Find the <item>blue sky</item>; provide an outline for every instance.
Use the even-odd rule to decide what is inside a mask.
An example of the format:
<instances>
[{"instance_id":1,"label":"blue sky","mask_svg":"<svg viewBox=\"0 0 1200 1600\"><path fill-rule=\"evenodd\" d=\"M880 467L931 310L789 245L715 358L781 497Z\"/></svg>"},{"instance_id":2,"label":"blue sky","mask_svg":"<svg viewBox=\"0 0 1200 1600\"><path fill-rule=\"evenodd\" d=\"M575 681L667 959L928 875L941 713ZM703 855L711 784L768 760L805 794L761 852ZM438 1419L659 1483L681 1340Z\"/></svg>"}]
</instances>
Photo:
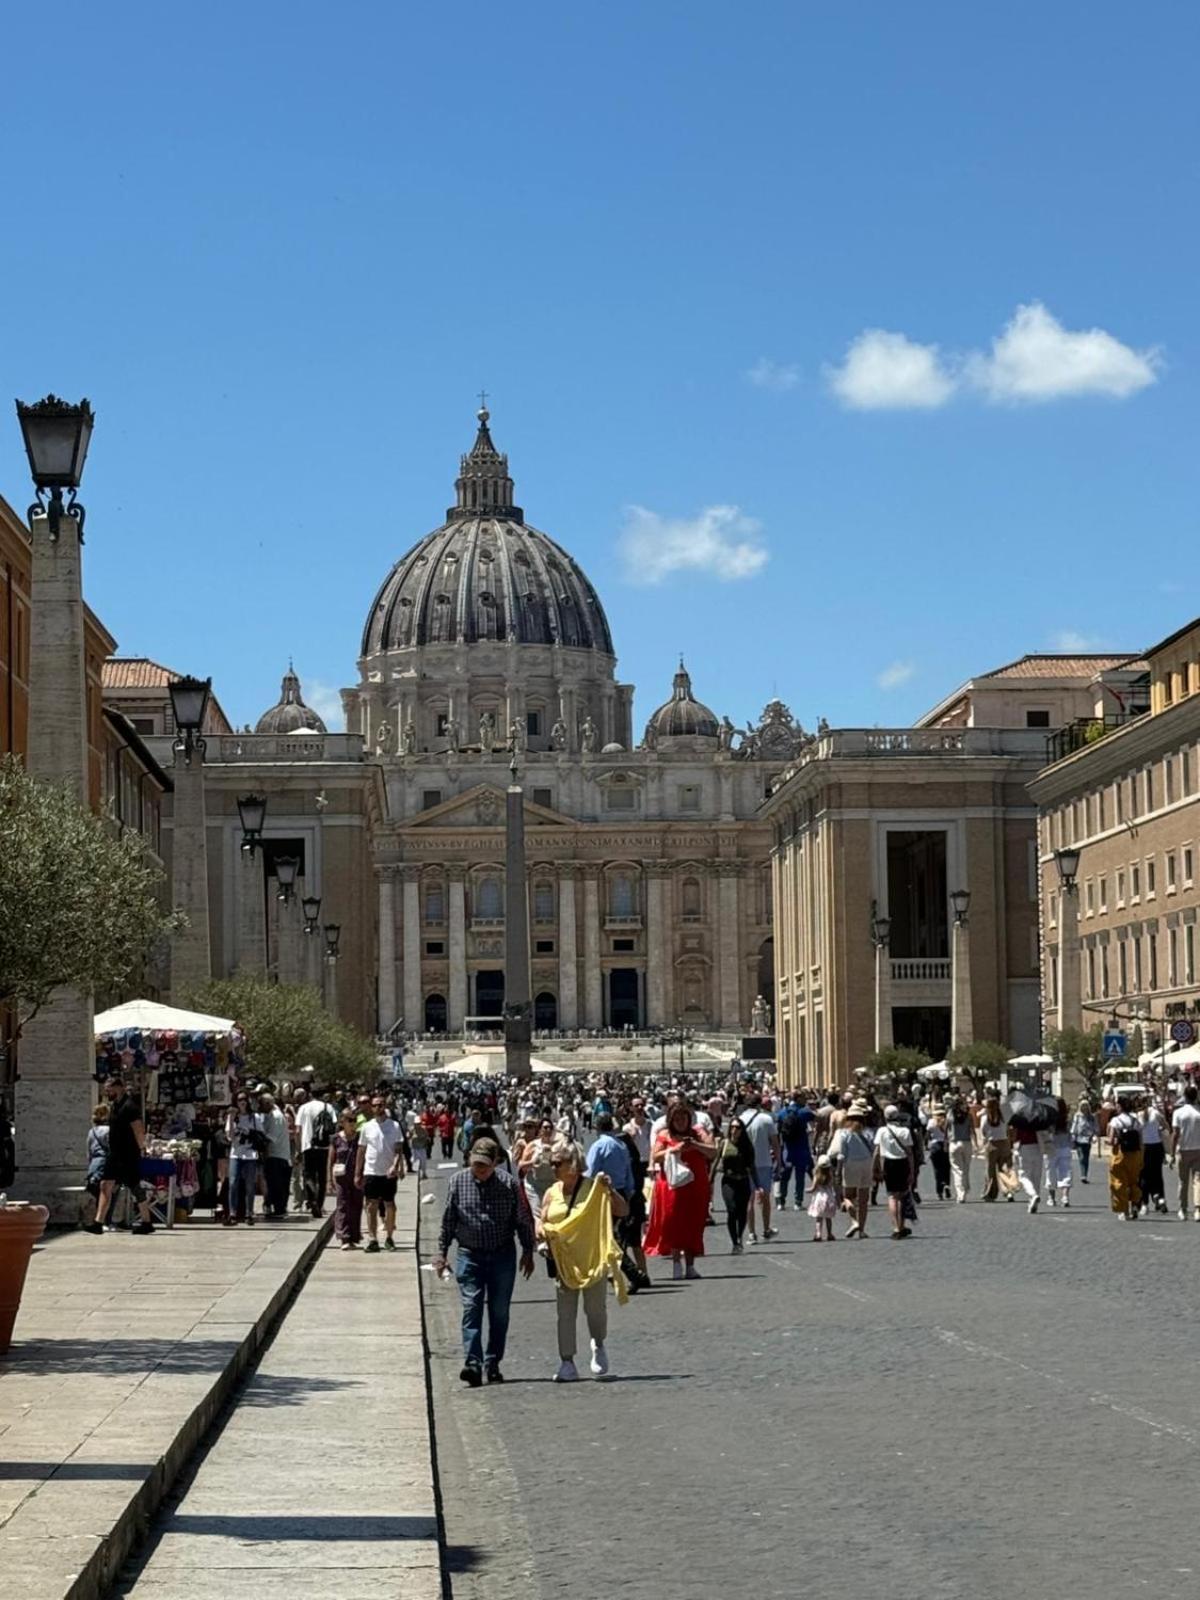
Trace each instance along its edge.
<instances>
[{"instance_id":1,"label":"blue sky","mask_svg":"<svg viewBox=\"0 0 1200 1600\"><path fill-rule=\"evenodd\" d=\"M86 593L127 652L212 676L230 716L249 721L273 700L289 653L321 699L353 680L362 620L390 563L442 518L483 384L529 520L571 548L599 589L642 717L664 696L680 648L703 698L743 722L776 692L810 725L908 722L965 677L1032 649L1146 646L1194 614L1198 515L1196 8L1188 4L757 3L459 4L67 4L49 22L32 6L9 12L2 167L7 229L0 359L9 395L88 394L99 413L87 475ZM19 508L30 498L15 417L0 432L0 491Z\"/></svg>"}]
</instances>

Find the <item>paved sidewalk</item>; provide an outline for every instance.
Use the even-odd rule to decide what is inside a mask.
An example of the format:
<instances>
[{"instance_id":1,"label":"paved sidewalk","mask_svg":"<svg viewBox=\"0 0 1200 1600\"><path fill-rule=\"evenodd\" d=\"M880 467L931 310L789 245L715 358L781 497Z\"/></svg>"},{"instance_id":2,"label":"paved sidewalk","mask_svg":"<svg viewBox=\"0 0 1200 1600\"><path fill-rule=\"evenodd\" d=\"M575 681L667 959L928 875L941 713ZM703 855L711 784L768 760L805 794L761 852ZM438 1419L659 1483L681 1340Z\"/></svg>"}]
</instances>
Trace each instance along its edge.
<instances>
[{"instance_id":1,"label":"paved sidewalk","mask_svg":"<svg viewBox=\"0 0 1200 1600\"><path fill-rule=\"evenodd\" d=\"M418 1184L402 1182L396 1251L371 1256L326 1249L288 1312L274 1340L177 1504L163 1514L147 1552L116 1592L133 1600L225 1600L229 1596L374 1600L402 1595L408 1600L438 1600L442 1591L415 1235Z\"/></svg>"},{"instance_id":2,"label":"paved sidewalk","mask_svg":"<svg viewBox=\"0 0 1200 1600\"><path fill-rule=\"evenodd\" d=\"M30 1600L81 1600L102 1595L245 1368L252 1360L319 1245L325 1225L298 1217L280 1224L224 1229L199 1222L143 1238L120 1233L96 1237L76 1232L54 1238L34 1254L9 1356L0 1360L0 1591Z\"/></svg>"}]
</instances>

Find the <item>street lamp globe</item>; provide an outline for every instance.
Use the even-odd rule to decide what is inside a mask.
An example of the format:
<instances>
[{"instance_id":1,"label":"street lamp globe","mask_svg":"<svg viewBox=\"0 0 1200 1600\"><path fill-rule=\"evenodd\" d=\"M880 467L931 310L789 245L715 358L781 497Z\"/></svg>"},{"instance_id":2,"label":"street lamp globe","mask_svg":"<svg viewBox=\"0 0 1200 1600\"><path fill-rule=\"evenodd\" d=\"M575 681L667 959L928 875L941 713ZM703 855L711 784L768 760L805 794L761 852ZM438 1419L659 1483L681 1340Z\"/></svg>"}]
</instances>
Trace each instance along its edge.
<instances>
[{"instance_id":1,"label":"street lamp globe","mask_svg":"<svg viewBox=\"0 0 1200 1600\"><path fill-rule=\"evenodd\" d=\"M300 865L299 859L291 857L278 857L275 862L275 874L279 886L278 899L286 904L291 901Z\"/></svg>"},{"instance_id":2,"label":"street lamp globe","mask_svg":"<svg viewBox=\"0 0 1200 1600\"><path fill-rule=\"evenodd\" d=\"M1077 847L1065 847L1054 851L1054 857L1063 889L1069 892L1074 889L1082 851Z\"/></svg>"},{"instance_id":3,"label":"street lamp globe","mask_svg":"<svg viewBox=\"0 0 1200 1600\"><path fill-rule=\"evenodd\" d=\"M70 491L71 501L65 512L76 520L82 531L83 507L75 504L75 492L80 485L94 421L94 414L86 398L75 406L51 394L33 405L16 401L17 414L38 498L37 507L30 507L31 513L42 510L42 495L47 492L50 496L49 515L51 537L57 537L64 510L62 490Z\"/></svg>"},{"instance_id":4,"label":"street lamp globe","mask_svg":"<svg viewBox=\"0 0 1200 1600\"><path fill-rule=\"evenodd\" d=\"M251 855L260 841L265 822L267 807L267 801L265 797L253 793L237 799L237 805L243 836L241 849Z\"/></svg>"},{"instance_id":5,"label":"street lamp globe","mask_svg":"<svg viewBox=\"0 0 1200 1600\"><path fill-rule=\"evenodd\" d=\"M890 936L891 918L877 915L872 920L872 932L874 943L881 948L888 945Z\"/></svg>"},{"instance_id":6,"label":"street lamp globe","mask_svg":"<svg viewBox=\"0 0 1200 1600\"><path fill-rule=\"evenodd\" d=\"M316 931L322 903L320 897L310 895L303 898L301 903L305 921L304 932L308 936Z\"/></svg>"},{"instance_id":7,"label":"street lamp globe","mask_svg":"<svg viewBox=\"0 0 1200 1600\"><path fill-rule=\"evenodd\" d=\"M326 923L324 929L326 944L326 955L331 960L338 959L341 930L341 925L336 923Z\"/></svg>"},{"instance_id":8,"label":"street lamp globe","mask_svg":"<svg viewBox=\"0 0 1200 1600\"><path fill-rule=\"evenodd\" d=\"M960 889L952 892L950 896L956 923L965 924L971 898L970 890Z\"/></svg>"}]
</instances>

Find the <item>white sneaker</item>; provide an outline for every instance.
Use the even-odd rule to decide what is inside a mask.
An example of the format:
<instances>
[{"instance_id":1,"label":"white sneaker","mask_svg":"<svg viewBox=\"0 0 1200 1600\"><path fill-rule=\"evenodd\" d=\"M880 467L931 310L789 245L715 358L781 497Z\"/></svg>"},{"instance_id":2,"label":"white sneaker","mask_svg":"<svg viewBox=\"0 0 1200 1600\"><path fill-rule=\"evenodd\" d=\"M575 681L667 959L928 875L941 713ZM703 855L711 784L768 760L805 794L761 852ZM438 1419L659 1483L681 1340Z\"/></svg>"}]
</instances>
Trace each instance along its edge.
<instances>
[{"instance_id":1,"label":"white sneaker","mask_svg":"<svg viewBox=\"0 0 1200 1600\"><path fill-rule=\"evenodd\" d=\"M1143 1218L1149 1215L1149 1204L1142 1204L1137 1210L1137 1215Z\"/></svg>"},{"instance_id":2,"label":"white sneaker","mask_svg":"<svg viewBox=\"0 0 1200 1600\"><path fill-rule=\"evenodd\" d=\"M609 1359L604 1345L592 1340L591 1344L592 1354L590 1364L590 1370L598 1378L607 1378L610 1374Z\"/></svg>"},{"instance_id":3,"label":"white sneaker","mask_svg":"<svg viewBox=\"0 0 1200 1600\"><path fill-rule=\"evenodd\" d=\"M758 1235L753 1231L749 1231L746 1237L749 1243L756 1246L758 1242Z\"/></svg>"},{"instance_id":4,"label":"white sneaker","mask_svg":"<svg viewBox=\"0 0 1200 1600\"><path fill-rule=\"evenodd\" d=\"M1188 1215L1186 1209L1180 1209L1177 1214L1180 1221L1185 1223L1188 1219Z\"/></svg>"},{"instance_id":5,"label":"white sneaker","mask_svg":"<svg viewBox=\"0 0 1200 1600\"><path fill-rule=\"evenodd\" d=\"M681 1261L676 1260L673 1264L673 1279L677 1281L683 1279L684 1275L684 1267Z\"/></svg>"},{"instance_id":6,"label":"white sneaker","mask_svg":"<svg viewBox=\"0 0 1200 1600\"><path fill-rule=\"evenodd\" d=\"M579 1375L574 1360L562 1360L553 1380L557 1383L579 1382Z\"/></svg>"},{"instance_id":7,"label":"white sneaker","mask_svg":"<svg viewBox=\"0 0 1200 1600\"><path fill-rule=\"evenodd\" d=\"M1200 1206L1193 1211L1193 1221L1200 1222Z\"/></svg>"},{"instance_id":8,"label":"white sneaker","mask_svg":"<svg viewBox=\"0 0 1200 1600\"><path fill-rule=\"evenodd\" d=\"M1046 1203L1048 1208L1053 1209L1056 1203L1055 1198L1053 1194L1048 1194L1046 1198Z\"/></svg>"},{"instance_id":9,"label":"white sneaker","mask_svg":"<svg viewBox=\"0 0 1200 1600\"><path fill-rule=\"evenodd\" d=\"M1039 1208L1039 1197L1035 1195L1029 1202L1028 1207L1028 1213L1031 1215L1036 1214Z\"/></svg>"}]
</instances>

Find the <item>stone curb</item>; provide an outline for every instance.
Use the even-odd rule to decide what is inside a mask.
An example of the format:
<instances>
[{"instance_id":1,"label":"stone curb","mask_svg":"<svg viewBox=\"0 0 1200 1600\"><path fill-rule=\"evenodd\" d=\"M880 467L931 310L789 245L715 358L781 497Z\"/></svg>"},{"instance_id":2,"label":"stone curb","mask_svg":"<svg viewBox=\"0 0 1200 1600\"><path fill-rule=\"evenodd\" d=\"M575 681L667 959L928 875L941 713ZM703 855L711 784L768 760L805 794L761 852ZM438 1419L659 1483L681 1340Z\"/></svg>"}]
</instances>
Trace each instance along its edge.
<instances>
[{"instance_id":1,"label":"stone curb","mask_svg":"<svg viewBox=\"0 0 1200 1600\"><path fill-rule=\"evenodd\" d=\"M237 1348L194 1410L180 1425L173 1441L139 1484L70 1585L53 1592L65 1600L104 1600L132 1551L145 1538L153 1518L181 1471L190 1461L244 1373L260 1353L333 1231L332 1213L312 1236L267 1304L242 1337ZM40 1600L52 1600L52 1590L22 1575L22 1593Z\"/></svg>"}]
</instances>

